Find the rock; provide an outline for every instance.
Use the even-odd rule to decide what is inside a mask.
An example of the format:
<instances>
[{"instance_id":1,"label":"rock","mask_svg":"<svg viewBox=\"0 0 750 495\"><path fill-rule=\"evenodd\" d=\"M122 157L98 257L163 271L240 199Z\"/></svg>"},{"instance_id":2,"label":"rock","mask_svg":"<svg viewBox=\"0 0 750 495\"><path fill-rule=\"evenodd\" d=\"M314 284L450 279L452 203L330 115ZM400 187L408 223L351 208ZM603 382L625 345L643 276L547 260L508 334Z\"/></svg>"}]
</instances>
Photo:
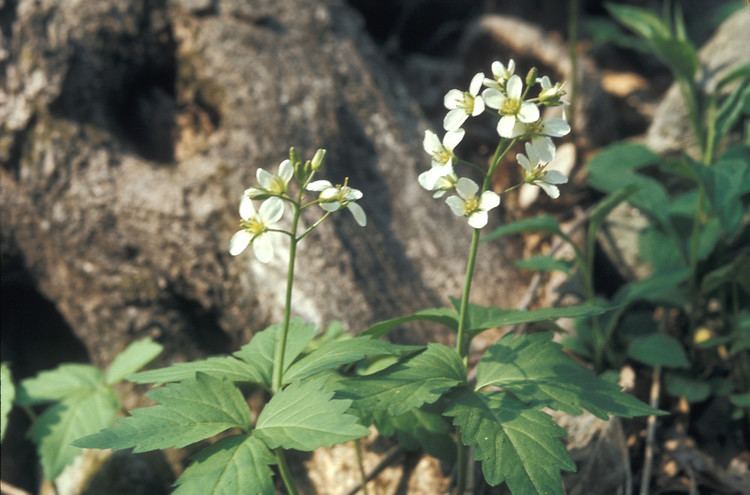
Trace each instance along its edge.
<instances>
[{"instance_id":1,"label":"rock","mask_svg":"<svg viewBox=\"0 0 750 495\"><path fill-rule=\"evenodd\" d=\"M700 68L698 75L698 86L705 92L713 91L718 81L734 69L750 62L750 51L747 46L747 34L750 30L750 9L744 8L739 10L723 23L709 41L699 51ZM687 109L683 101L679 88L675 82L670 88L655 113L653 121L647 133L647 145L657 153L664 154L688 151L695 156L700 156L691 126Z\"/></svg>"},{"instance_id":2,"label":"rock","mask_svg":"<svg viewBox=\"0 0 750 495\"><path fill-rule=\"evenodd\" d=\"M21 0L8 18L9 36L0 110L0 207L4 213L0 240L42 294L53 302L97 364L104 365L132 339L150 334L168 346L162 362L231 350L247 341L252 333L281 317L286 265L281 256L264 266L248 255L231 259L226 246L238 223L237 204L244 189L253 183L256 167L275 168L293 144L307 157L319 146L328 148L327 177L339 182L346 176L365 193L362 203L371 221L363 231L346 214L326 223L302 245L295 289L294 312L317 323L338 319L356 331L373 321L440 304L460 292L470 232L465 223L419 188L415 177L429 162L420 147L424 121L400 82L362 31L360 18L338 0L321 1L313 7L301 0L262 0L249 5L244 0L150 2ZM478 303L512 306L520 277L509 268L514 246L505 243L483 245L473 298ZM401 340L423 340L425 332L401 333ZM308 211L303 220L312 224L319 212Z\"/></svg>"}]
</instances>

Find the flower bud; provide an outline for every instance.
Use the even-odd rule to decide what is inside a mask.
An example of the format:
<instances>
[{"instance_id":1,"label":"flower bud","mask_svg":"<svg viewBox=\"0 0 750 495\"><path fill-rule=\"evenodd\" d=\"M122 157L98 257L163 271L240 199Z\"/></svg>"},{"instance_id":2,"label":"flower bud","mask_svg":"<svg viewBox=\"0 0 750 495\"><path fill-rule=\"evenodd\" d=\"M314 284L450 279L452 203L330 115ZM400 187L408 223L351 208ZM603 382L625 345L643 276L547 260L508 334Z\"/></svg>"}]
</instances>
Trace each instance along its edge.
<instances>
[{"instance_id":1,"label":"flower bud","mask_svg":"<svg viewBox=\"0 0 750 495\"><path fill-rule=\"evenodd\" d=\"M319 170L323 164L324 159L326 154L326 149L318 149L315 153L312 159L311 164L312 170L315 171Z\"/></svg>"},{"instance_id":2,"label":"flower bud","mask_svg":"<svg viewBox=\"0 0 750 495\"><path fill-rule=\"evenodd\" d=\"M532 67L528 72L526 76L525 83L527 87L529 87L533 85L536 81L537 75L537 71L536 67Z\"/></svg>"},{"instance_id":3,"label":"flower bud","mask_svg":"<svg viewBox=\"0 0 750 495\"><path fill-rule=\"evenodd\" d=\"M292 165L292 166L296 168L300 162L299 156L298 155L294 147L292 145L289 150L289 158Z\"/></svg>"}]
</instances>

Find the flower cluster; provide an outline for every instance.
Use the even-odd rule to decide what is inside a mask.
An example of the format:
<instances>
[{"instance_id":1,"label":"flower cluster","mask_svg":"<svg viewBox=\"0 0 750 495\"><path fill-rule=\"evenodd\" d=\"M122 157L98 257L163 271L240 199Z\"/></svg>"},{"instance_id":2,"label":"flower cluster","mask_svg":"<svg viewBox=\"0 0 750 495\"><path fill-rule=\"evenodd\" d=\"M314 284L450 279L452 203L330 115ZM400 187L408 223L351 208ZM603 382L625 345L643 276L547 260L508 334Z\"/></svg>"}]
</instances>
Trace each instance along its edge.
<instances>
[{"instance_id":1,"label":"flower cluster","mask_svg":"<svg viewBox=\"0 0 750 495\"><path fill-rule=\"evenodd\" d=\"M312 180L317 172L322 166L325 156L325 150L319 148L312 159L302 163L292 147L289 158L281 162L275 174L261 168L256 172L257 184L245 190L240 202L239 211L241 220L239 229L232 237L229 244L230 255L236 256L243 252L248 246L252 246L254 254L259 261L267 263L274 257L274 236L289 236L294 242L298 242L331 214L343 207L347 208L360 226L366 226L367 221L365 212L356 201L363 197L362 191L348 186L348 179L341 185L334 185L326 180ZM316 204L326 213L302 234L297 233L298 219L302 210ZM281 223L286 203L290 204L294 213L291 230L285 230ZM297 195L291 195L290 183L293 177L300 186ZM319 193L317 199L304 201L306 191ZM253 200L262 200L260 207L256 210Z\"/></svg>"},{"instance_id":2,"label":"flower cluster","mask_svg":"<svg viewBox=\"0 0 750 495\"><path fill-rule=\"evenodd\" d=\"M571 128L564 118L554 117L545 120L542 116L542 108L563 105L562 97L566 94L563 83L554 83L546 76L537 78L535 69L530 70L524 81L516 72L515 62L511 59L506 66L498 60L492 64L492 78L486 78L481 72L474 75L467 91L452 89L444 96L444 104L448 111L442 124L446 132L441 140L434 132L426 130L423 144L424 150L433 158L430 169L420 174L418 180L422 188L434 192L434 197L439 198L452 191L457 193L446 198L446 202L455 214L466 218L470 226L479 230L488 223L488 211L500 205L500 196L494 192L485 190L489 181L485 180L485 187L480 189L479 185L470 179L458 176L455 169L463 162L457 157L455 150L465 136L465 131L461 128L469 117L475 117L481 114L488 108L496 111L499 118L496 124L497 133L501 139L498 150L504 145L510 146L520 139L525 141L525 154L519 153L517 159L524 172L524 182L541 187L551 198L559 197L558 185L568 182L566 177L558 171L546 169L556 153L552 139L566 136ZM496 154L486 177L488 179L498 164L500 157Z\"/></svg>"}]
</instances>

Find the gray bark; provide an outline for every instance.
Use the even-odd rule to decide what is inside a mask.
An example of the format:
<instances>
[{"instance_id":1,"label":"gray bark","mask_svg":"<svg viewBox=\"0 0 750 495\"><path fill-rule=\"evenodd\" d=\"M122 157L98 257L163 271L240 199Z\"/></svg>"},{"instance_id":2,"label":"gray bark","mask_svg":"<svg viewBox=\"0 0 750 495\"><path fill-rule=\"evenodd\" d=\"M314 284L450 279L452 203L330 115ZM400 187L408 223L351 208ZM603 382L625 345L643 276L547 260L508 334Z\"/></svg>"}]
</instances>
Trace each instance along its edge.
<instances>
[{"instance_id":1,"label":"gray bark","mask_svg":"<svg viewBox=\"0 0 750 495\"><path fill-rule=\"evenodd\" d=\"M166 360L231 350L281 315L286 267L281 255L268 265L259 264L249 252L235 259L227 255L227 242L238 225L237 205L244 189L253 183L257 167L275 169L292 144L308 158L317 146L328 148L327 178L340 182L345 176L366 194L361 202L370 217L367 229L360 229L345 211L307 238L299 254L294 312L319 323L339 319L356 331L369 323L425 307L445 304L448 295L459 295L470 234L469 226L419 187L415 177L430 164L420 145L425 124L409 95L363 31L360 18L339 1L268 0L96 1L21 0L3 21L4 38L0 146L0 207L4 213L0 236L5 254L21 261L37 288L54 303L97 364L105 364L132 339L150 334L167 344ZM473 301L512 306L521 280L508 266L518 250L508 243L482 245ZM408 332L398 338L412 341L426 337L423 332ZM310 225L318 213L308 211L303 220Z\"/></svg>"}]
</instances>

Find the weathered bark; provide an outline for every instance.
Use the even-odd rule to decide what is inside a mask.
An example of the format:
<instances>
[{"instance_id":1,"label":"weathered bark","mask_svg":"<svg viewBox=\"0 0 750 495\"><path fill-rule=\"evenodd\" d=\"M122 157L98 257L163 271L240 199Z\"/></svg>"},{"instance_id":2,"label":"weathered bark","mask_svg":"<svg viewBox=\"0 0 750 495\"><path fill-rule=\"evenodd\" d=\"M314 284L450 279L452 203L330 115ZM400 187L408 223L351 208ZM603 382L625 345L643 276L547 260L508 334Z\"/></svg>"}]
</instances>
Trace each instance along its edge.
<instances>
[{"instance_id":1,"label":"weathered bark","mask_svg":"<svg viewBox=\"0 0 750 495\"><path fill-rule=\"evenodd\" d=\"M460 291L470 228L416 184L416 176L429 163L420 146L424 121L407 93L362 30L360 19L338 0L309 3L302 0L148 0L143 2L23 0L3 18L7 47L0 142L0 206L4 214L0 235L5 251L17 254L41 292L52 300L98 364L106 363L133 338L151 334L168 344L167 359L229 350L281 315L286 265L281 256L264 266L248 254L231 259L226 243L238 225L237 206L242 191L253 183L256 167L275 168L292 144L307 156L319 146L329 149L326 176L338 182L346 176L366 194L361 203L369 215L369 227L361 230L346 213L335 217L304 242L298 265L294 312L316 322L339 319L354 330L380 319L441 303ZM512 305L519 282L517 274L508 268L512 245L483 245L474 295L476 302ZM303 220L310 224L318 214L308 211ZM408 341L423 334L401 334Z\"/></svg>"}]
</instances>

